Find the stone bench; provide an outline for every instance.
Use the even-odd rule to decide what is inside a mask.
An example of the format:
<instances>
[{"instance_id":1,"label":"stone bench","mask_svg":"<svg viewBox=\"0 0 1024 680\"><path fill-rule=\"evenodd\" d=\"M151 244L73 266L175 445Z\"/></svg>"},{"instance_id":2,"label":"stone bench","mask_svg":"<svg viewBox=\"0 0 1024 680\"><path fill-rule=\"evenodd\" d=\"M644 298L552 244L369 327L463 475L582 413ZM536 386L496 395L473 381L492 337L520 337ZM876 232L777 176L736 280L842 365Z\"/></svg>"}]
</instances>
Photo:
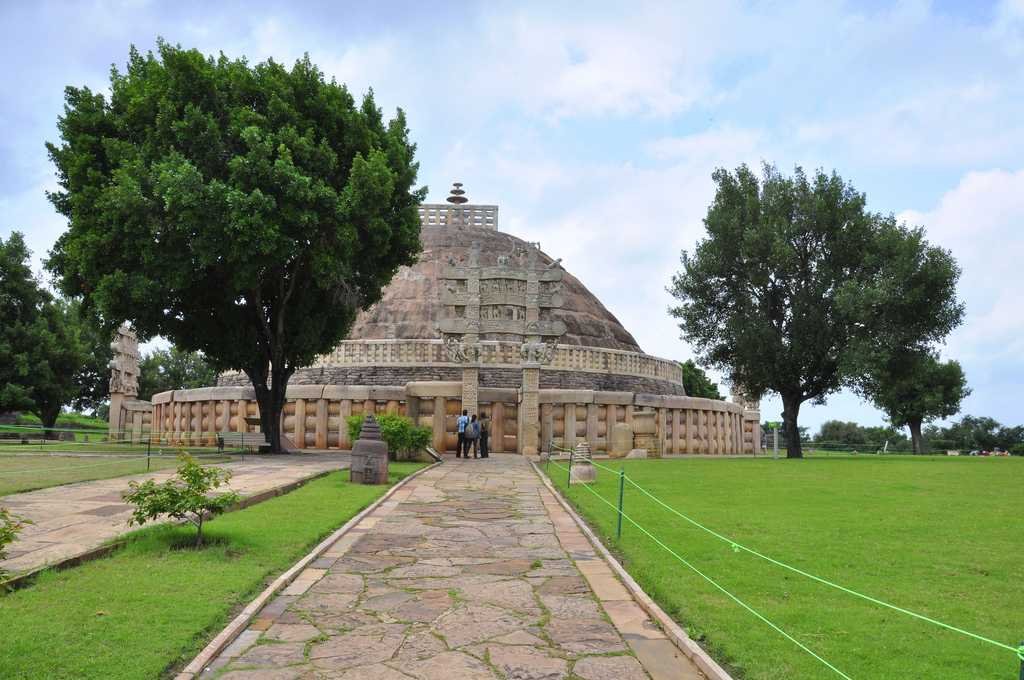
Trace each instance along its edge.
<instances>
[{"instance_id":1,"label":"stone bench","mask_svg":"<svg viewBox=\"0 0 1024 680\"><path fill-rule=\"evenodd\" d=\"M250 450L260 450L269 447L269 443L264 433L252 432L219 432L217 435L217 442L218 450L223 451L227 448L242 448Z\"/></svg>"}]
</instances>

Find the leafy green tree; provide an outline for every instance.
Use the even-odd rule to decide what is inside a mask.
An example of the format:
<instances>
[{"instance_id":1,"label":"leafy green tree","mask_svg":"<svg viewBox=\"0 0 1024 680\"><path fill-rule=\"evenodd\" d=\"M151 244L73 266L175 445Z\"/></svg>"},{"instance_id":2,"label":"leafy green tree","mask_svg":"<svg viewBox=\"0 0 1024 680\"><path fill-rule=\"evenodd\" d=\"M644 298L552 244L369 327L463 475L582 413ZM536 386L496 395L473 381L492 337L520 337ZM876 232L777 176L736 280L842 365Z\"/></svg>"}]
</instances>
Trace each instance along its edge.
<instances>
[{"instance_id":1,"label":"leafy green tree","mask_svg":"<svg viewBox=\"0 0 1024 680\"><path fill-rule=\"evenodd\" d=\"M184 351L200 351L215 370L243 370L253 384L264 430L274 451L280 451L281 416L289 377L345 337L359 311L373 304L400 266L413 263L420 247L417 207L426 190L413 190L418 168L402 111L385 123L370 91L358 106L345 87L328 80L306 57L289 69L271 60L254 66L242 59L213 58L160 41L157 54L142 55L132 48L125 73L112 70L110 99L87 88L67 87L65 111L58 124L62 143L48 145L62 189L49 198L70 223L47 262L66 294L83 296L85 304L98 310L110 332L123 320L129 320L143 341L159 334Z\"/></svg>"},{"instance_id":2,"label":"leafy green tree","mask_svg":"<svg viewBox=\"0 0 1024 680\"><path fill-rule=\"evenodd\" d=\"M153 394L169 390L198 388L212 385L216 382L217 372L206 360L201 353L183 351L176 347L165 350L156 350L143 357L140 363L139 388L139 399L150 400Z\"/></svg>"},{"instance_id":3,"label":"leafy green tree","mask_svg":"<svg viewBox=\"0 0 1024 680\"><path fill-rule=\"evenodd\" d=\"M75 314L66 301L58 299L45 303L36 321L33 336L36 343L29 353L32 368L28 377L32 403L28 410L38 416L47 433L53 428L64 406L72 402L80 392L76 377L86 360L85 349L78 334L79 328Z\"/></svg>"},{"instance_id":4,"label":"leafy green tree","mask_svg":"<svg viewBox=\"0 0 1024 680\"><path fill-rule=\"evenodd\" d=\"M49 297L36 280L30 266L30 253L20 232L13 232L6 242L0 237L0 413L15 410L27 409L33 405L29 381L32 373L33 350L37 343L38 320Z\"/></svg>"},{"instance_id":5,"label":"leafy green tree","mask_svg":"<svg viewBox=\"0 0 1024 680\"><path fill-rule=\"evenodd\" d=\"M707 234L692 253L682 252L682 269L673 278L670 290L680 303L669 311L679 320L683 336L697 348L702 364L725 371L729 381L756 398L771 390L781 395L788 457L802 457L797 419L803 402L822 403L828 395L852 383L871 347L919 347L942 338L962 320L963 310L955 295L959 270L951 254L926 242L922 229L899 225L893 217L868 212L865 197L836 174L819 171L809 178L798 166L792 177L783 177L775 167L766 164L760 178L744 165L731 172L720 168L712 175L718 189L704 221Z\"/></svg>"},{"instance_id":6,"label":"leafy green tree","mask_svg":"<svg viewBox=\"0 0 1024 680\"><path fill-rule=\"evenodd\" d=\"M70 305L62 300L56 300L38 284L31 271L30 254L20 233L14 231L6 243L0 239L0 412L12 410L27 410L38 416L48 434L64 406L74 398L78 391L75 375L85 360L85 354L79 338Z\"/></svg>"},{"instance_id":7,"label":"leafy green tree","mask_svg":"<svg viewBox=\"0 0 1024 680\"><path fill-rule=\"evenodd\" d=\"M195 547L203 546L203 526L206 519L224 512L240 500L240 496L232 491L210 494L230 480L232 474L226 469L211 466L204 467L188 454L181 454L176 476L160 484L151 479L140 482L129 482L129 490L124 496L125 503L135 506L129 524L140 525L163 516L189 521L197 528Z\"/></svg>"},{"instance_id":8,"label":"leafy green tree","mask_svg":"<svg viewBox=\"0 0 1024 680\"><path fill-rule=\"evenodd\" d=\"M932 352L917 350L895 352L863 375L858 381L859 391L873 401L878 408L885 412L890 422L897 427L908 427L911 434L912 449L915 454L923 453L922 424L928 421L951 416L957 413L963 400L971 391L967 386L965 374L957 361L940 362Z\"/></svg>"},{"instance_id":9,"label":"leafy green tree","mask_svg":"<svg viewBox=\"0 0 1024 680\"><path fill-rule=\"evenodd\" d=\"M707 377L706 373L691 360L679 363L682 369L683 383L687 396L722 400L723 398L719 391L718 386Z\"/></svg>"},{"instance_id":10,"label":"leafy green tree","mask_svg":"<svg viewBox=\"0 0 1024 680\"><path fill-rule=\"evenodd\" d=\"M71 402L72 407L80 412L91 411L98 416L109 399L110 362L113 357L110 334L106 331L101 322L83 308L80 300L69 300L68 321L77 323L78 332L84 351L84 359L74 377L77 388L77 392Z\"/></svg>"}]
</instances>

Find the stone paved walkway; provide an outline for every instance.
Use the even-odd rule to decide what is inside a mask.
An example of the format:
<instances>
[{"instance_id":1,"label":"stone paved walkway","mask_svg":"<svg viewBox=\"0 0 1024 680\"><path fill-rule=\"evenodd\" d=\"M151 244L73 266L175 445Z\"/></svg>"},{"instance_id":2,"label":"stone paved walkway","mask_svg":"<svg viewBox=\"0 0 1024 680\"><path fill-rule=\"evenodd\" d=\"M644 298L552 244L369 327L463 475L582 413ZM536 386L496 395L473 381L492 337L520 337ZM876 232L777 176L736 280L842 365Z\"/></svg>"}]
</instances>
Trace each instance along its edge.
<instances>
[{"instance_id":1,"label":"stone paved walkway","mask_svg":"<svg viewBox=\"0 0 1024 680\"><path fill-rule=\"evenodd\" d=\"M0 562L0 569L15 573L31 570L83 554L132 529L126 524L132 510L120 499L130 481L151 478L162 481L173 475L174 470L126 476L77 483L0 497L0 505L32 521L8 548L8 559ZM234 473L229 486L244 496L250 496L331 470L347 467L349 455L329 454L260 457L248 457L240 461L220 465Z\"/></svg>"},{"instance_id":2,"label":"stone paved walkway","mask_svg":"<svg viewBox=\"0 0 1024 680\"><path fill-rule=\"evenodd\" d=\"M298 576L202 674L228 680L331 678L346 680L558 680L566 678L585 680L696 680L703 677L646 616L522 457L498 455L483 461L450 460L407 484Z\"/></svg>"}]
</instances>

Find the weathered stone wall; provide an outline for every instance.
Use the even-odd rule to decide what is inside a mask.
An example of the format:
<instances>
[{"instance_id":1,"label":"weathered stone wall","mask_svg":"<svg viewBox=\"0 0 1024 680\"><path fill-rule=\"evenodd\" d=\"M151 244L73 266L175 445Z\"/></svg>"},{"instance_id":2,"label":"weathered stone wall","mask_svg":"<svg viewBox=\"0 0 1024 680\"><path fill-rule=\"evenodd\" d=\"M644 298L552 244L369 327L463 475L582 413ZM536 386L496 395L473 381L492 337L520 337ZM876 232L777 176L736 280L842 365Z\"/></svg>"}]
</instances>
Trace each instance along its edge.
<instances>
[{"instance_id":1,"label":"weathered stone wall","mask_svg":"<svg viewBox=\"0 0 1024 680\"><path fill-rule=\"evenodd\" d=\"M347 367L335 366L313 367L297 370L290 381L292 385L330 384L335 385L403 385L408 382L461 380L461 368L456 364L438 366L367 366ZM540 389L585 389L611 391L628 391L683 396L685 392L681 384L659 379L627 375L605 374L593 372L553 370L543 366L540 373ZM481 366L479 376L481 386L501 388L519 388L522 382L522 369L518 367L504 368ZM218 386L246 387L250 384L247 377L240 373L225 373L218 377Z\"/></svg>"},{"instance_id":2,"label":"weathered stone wall","mask_svg":"<svg viewBox=\"0 0 1024 680\"><path fill-rule=\"evenodd\" d=\"M550 441L569 448L585 438L594 451L608 451L611 431L618 422L632 425L634 413L654 413L656 447L660 453L722 455L757 452L760 440L756 436L759 413L730 402L673 395L581 389L544 389L539 389L539 440L542 450L548 450ZM454 451L457 438L456 421L462 407L462 380L410 382L401 386L290 385L283 418L284 433L303 448L351 448L344 419L352 414L393 413L405 415L433 431L434 446L440 450ZM216 431L244 431L252 429L243 418L258 416L254 392L250 387L218 387L160 393L153 398L155 431L164 433L163 438L174 442L214 444ZM482 379L477 395L479 412L492 418L492 449L497 452L516 452L521 449L520 394L519 388L486 386Z\"/></svg>"}]
</instances>

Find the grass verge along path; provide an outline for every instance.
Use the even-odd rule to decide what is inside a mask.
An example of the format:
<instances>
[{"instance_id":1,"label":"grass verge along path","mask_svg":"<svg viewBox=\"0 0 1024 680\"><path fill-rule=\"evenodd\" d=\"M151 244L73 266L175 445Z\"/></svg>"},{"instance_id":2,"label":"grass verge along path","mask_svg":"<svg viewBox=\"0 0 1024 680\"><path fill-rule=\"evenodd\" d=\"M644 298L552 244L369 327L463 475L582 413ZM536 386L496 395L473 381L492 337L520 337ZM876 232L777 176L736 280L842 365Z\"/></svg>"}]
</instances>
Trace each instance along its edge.
<instances>
[{"instance_id":1,"label":"grass verge along path","mask_svg":"<svg viewBox=\"0 0 1024 680\"><path fill-rule=\"evenodd\" d=\"M720 534L789 565L890 603L1012 646L1024 638L1024 593L1020 555L1024 524L1019 501L1024 479L1024 460L1003 458L859 457L801 460L699 459L597 462L618 469L672 507ZM711 578L852 678L941 678L948 680L1018 677L1020 663L1014 654L865 601L775 566L713 537L663 509L626 482L624 512ZM581 487L573 486L567 496L646 591L720 662L730 664L739 679L768 680L839 677L725 596L625 521L621 540L615 540L616 512ZM618 498L618 476L600 469L594 490L614 505ZM565 472L550 466L552 482L566 495Z\"/></svg>"},{"instance_id":2,"label":"grass verge along path","mask_svg":"<svg viewBox=\"0 0 1024 680\"><path fill-rule=\"evenodd\" d=\"M84 481L102 479L174 468L178 465L177 449L160 455L151 455L147 469L146 451L144 447L139 450L104 454L93 449L48 448L43 452L37 447L22 447L20 451L0 447L0 496ZM222 463L230 460L230 456L198 455L199 460L204 463ZM202 453L213 454L215 450L205 449ZM60 453L79 454L75 455L59 455Z\"/></svg>"},{"instance_id":3,"label":"grass verge along path","mask_svg":"<svg viewBox=\"0 0 1024 680\"><path fill-rule=\"evenodd\" d=\"M43 572L30 587L0 596L0 619L3 629L0 651L0 679L68 678L159 678L193 657L229 620L238 607L245 605L275 577L308 552L311 547L386 492L389 486L349 485L346 470L313 481L288 494L215 519L203 530L212 545L200 551L179 547L193 542L194 528L162 525L133 534L126 546L109 557L66 570ZM423 466L417 463L390 463L392 484Z\"/></svg>"}]
</instances>

